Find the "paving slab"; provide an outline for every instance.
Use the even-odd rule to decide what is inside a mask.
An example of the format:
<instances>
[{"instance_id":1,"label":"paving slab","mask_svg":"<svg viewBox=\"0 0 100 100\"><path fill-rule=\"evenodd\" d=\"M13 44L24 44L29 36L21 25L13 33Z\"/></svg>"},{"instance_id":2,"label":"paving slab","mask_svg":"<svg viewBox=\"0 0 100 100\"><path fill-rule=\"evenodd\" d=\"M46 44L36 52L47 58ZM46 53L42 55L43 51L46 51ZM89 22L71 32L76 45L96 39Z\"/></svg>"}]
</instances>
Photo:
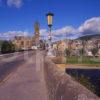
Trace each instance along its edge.
<instances>
[{"instance_id":1,"label":"paving slab","mask_svg":"<svg viewBox=\"0 0 100 100\"><path fill-rule=\"evenodd\" d=\"M37 53L36 54L32 56L32 57L28 59L26 63L17 69L17 71L13 72L10 74L10 78L4 83L0 86L0 100L48 100L48 95L46 86L44 78L43 69L43 56L39 57L40 55L41 54ZM39 68L38 70L36 69ZM38 62L37 60L38 58Z\"/></svg>"}]
</instances>

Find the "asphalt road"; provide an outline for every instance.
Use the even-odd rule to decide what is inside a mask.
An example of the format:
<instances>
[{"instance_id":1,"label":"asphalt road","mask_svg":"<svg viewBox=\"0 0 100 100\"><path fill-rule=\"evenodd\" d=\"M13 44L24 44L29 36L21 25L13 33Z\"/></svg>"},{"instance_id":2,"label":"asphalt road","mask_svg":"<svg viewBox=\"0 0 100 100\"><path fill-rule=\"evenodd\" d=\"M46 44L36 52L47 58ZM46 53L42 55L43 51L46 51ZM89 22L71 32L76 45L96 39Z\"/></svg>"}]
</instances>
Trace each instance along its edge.
<instances>
[{"instance_id":1,"label":"asphalt road","mask_svg":"<svg viewBox=\"0 0 100 100\"><path fill-rule=\"evenodd\" d=\"M15 57L10 57L10 58L0 62L0 79L4 81L0 82L0 100L48 100L48 94L46 85L44 75L44 55L42 51L38 51L34 52L35 51L30 51L30 52L22 54L15 55Z\"/></svg>"},{"instance_id":2,"label":"asphalt road","mask_svg":"<svg viewBox=\"0 0 100 100\"><path fill-rule=\"evenodd\" d=\"M26 62L26 60L30 57L36 53L33 51L28 51L30 52L26 51L28 52L17 53L12 56L12 54L9 54L9 57L8 54L5 58L5 56L2 56L2 60L0 60L0 82L2 82L11 72L16 71L18 67L19 67Z\"/></svg>"}]
</instances>

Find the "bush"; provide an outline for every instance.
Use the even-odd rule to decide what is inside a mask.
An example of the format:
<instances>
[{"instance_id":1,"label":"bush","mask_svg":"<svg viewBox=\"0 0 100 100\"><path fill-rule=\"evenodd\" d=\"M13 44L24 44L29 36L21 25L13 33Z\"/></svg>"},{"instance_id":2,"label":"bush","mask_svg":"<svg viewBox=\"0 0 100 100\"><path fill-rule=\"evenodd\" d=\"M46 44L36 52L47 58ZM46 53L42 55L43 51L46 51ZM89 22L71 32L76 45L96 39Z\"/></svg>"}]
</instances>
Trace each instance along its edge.
<instances>
[{"instance_id":1,"label":"bush","mask_svg":"<svg viewBox=\"0 0 100 100\"><path fill-rule=\"evenodd\" d=\"M1 46L1 53L5 54L6 53L11 53L15 52L15 45L10 41L3 41L2 45Z\"/></svg>"}]
</instances>

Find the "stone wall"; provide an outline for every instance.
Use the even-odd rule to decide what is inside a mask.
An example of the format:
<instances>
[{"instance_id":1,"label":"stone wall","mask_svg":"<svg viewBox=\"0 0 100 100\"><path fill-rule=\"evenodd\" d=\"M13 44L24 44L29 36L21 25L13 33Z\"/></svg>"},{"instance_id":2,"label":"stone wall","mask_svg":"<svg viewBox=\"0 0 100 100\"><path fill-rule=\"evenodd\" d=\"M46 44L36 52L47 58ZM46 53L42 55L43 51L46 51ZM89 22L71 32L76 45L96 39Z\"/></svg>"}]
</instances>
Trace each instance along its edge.
<instances>
[{"instance_id":1,"label":"stone wall","mask_svg":"<svg viewBox=\"0 0 100 100\"><path fill-rule=\"evenodd\" d=\"M83 86L77 82L70 76L56 67L56 66L51 60L46 57L45 60L45 66L44 70L45 76L46 81L49 95L50 99L51 100L100 100L100 98L99 98L94 94Z\"/></svg>"}]
</instances>

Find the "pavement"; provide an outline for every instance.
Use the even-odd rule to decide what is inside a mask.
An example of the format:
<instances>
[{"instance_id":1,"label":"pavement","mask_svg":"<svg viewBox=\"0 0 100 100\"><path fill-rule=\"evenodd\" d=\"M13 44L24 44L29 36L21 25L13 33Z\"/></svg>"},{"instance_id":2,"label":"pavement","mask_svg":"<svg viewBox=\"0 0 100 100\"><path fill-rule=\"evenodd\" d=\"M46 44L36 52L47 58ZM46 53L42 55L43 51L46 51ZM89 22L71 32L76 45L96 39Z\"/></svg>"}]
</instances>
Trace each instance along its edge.
<instances>
[{"instance_id":1,"label":"pavement","mask_svg":"<svg viewBox=\"0 0 100 100\"><path fill-rule=\"evenodd\" d=\"M42 51L38 51L34 53L30 53L26 59L23 63L18 62L16 63L21 63L17 66L16 70L12 70L4 79L6 81L2 81L0 84L0 100L48 100L48 93L44 77L44 72L43 68L44 60L43 52ZM15 59L19 59L21 58L20 56ZM15 65L17 64L13 64L13 68Z\"/></svg>"}]
</instances>

